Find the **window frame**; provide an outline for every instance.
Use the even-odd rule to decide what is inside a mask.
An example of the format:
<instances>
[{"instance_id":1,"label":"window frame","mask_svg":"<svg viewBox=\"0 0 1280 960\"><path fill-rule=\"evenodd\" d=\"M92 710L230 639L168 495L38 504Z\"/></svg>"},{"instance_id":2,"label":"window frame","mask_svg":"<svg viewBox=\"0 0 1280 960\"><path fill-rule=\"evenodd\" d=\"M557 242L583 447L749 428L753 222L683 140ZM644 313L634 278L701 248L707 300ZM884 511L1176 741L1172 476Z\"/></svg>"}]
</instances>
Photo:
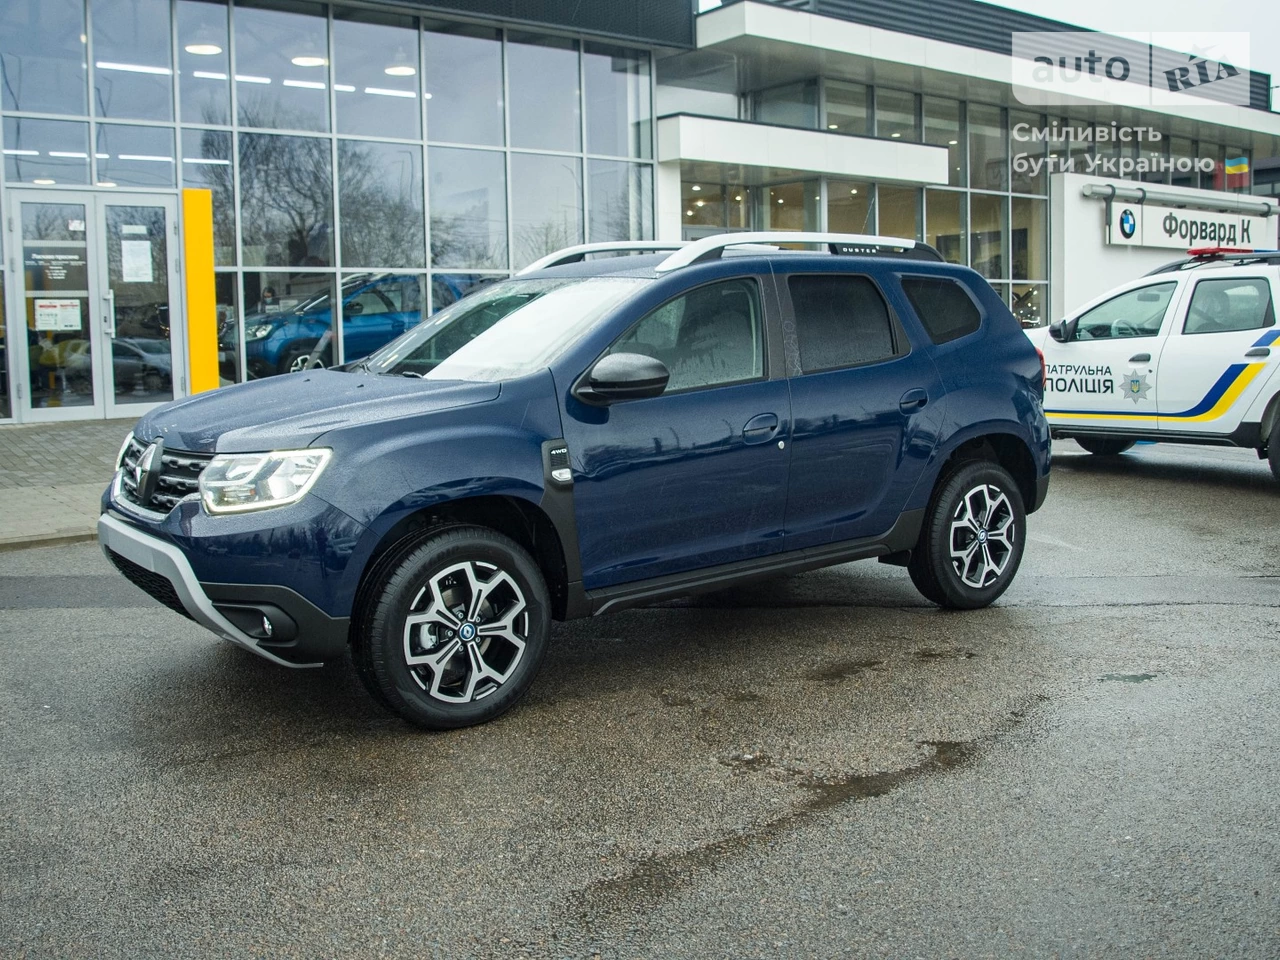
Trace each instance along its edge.
<instances>
[{"instance_id":1,"label":"window frame","mask_svg":"<svg viewBox=\"0 0 1280 960\"><path fill-rule=\"evenodd\" d=\"M822 374L836 371L857 369L895 361L910 355L914 348L890 299L886 296L884 288L873 275L865 272L835 269L818 271L808 270L793 271L777 276L778 286L785 290L785 297L779 294L785 305L784 328L788 322L795 336L784 338L784 344L788 351L788 369L790 378ZM805 370L801 360L799 342L799 322L791 292L790 282L793 278L831 276L846 278L859 278L868 280L884 304L889 321L894 353L878 359L809 370Z\"/></svg>"},{"instance_id":2,"label":"window frame","mask_svg":"<svg viewBox=\"0 0 1280 960\"><path fill-rule=\"evenodd\" d=\"M1200 336L1218 334L1250 333L1257 331L1274 329L1277 324L1275 298L1270 278L1264 275L1243 276L1233 275L1231 276L1207 276L1195 277L1187 296L1187 308L1183 316L1181 329L1177 332L1182 336ZM1229 330L1188 330L1187 326L1191 319L1191 312L1196 294L1204 283L1221 282L1248 281L1261 284L1267 289L1268 307L1265 318L1271 321L1260 326Z\"/></svg>"},{"instance_id":3,"label":"window frame","mask_svg":"<svg viewBox=\"0 0 1280 960\"><path fill-rule=\"evenodd\" d=\"M759 319L761 338L761 376L701 386L693 386L675 390L665 389L656 397L634 399L657 399L771 380L771 335L768 306L766 302L764 276L752 273L712 279L684 288L646 311L620 334L598 355L591 362L577 379L572 390L576 391L589 380L591 371L600 360L614 352L615 347L654 314L676 301L704 288L729 282L750 281L755 286L760 313ZM628 403L636 400L620 400L615 403Z\"/></svg>"},{"instance_id":4,"label":"window frame","mask_svg":"<svg viewBox=\"0 0 1280 960\"><path fill-rule=\"evenodd\" d=\"M940 274L901 272L896 275L903 295L915 315L927 341L934 347L944 347L981 333L990 319L990 314L971 288L958 277ZM903 282L910 279L919 279L950 282L957 286L968 297L978 314L978 325L976 329L940 342L935 340L922 317L916 304Z\"/></svg>"}]
</instances>

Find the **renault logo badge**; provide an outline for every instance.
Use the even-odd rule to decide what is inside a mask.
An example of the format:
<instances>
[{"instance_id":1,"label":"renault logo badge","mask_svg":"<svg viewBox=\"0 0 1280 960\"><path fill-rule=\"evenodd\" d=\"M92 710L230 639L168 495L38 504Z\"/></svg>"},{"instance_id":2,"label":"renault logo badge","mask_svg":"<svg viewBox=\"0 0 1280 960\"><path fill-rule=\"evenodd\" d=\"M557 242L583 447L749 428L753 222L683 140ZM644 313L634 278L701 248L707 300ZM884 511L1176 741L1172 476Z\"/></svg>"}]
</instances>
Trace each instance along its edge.
<instances>
[{"instance_id":1,"label":"renault logo badge","mask_svg":"<svg viewBox=\"0 0 1280 960\"><path fill-rule=\"evenodd\" d=\"M162 439L157 439L142 453L133 469L133 476L136 487L136 494L140 503L145 505L149 503L157 485L161 473L164 444Z\"/></svg>"}]
</instances>

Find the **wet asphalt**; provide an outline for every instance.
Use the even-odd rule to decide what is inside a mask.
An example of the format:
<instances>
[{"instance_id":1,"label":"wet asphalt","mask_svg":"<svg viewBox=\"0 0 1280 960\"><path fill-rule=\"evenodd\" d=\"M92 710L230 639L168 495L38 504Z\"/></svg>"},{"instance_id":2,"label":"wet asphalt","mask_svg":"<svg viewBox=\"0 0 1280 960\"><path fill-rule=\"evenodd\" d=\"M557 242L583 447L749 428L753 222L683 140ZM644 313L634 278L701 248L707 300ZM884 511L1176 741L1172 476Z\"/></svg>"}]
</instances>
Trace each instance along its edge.
<instances>
[{"instance_id":1,"label":"wet asphalt","mask_svg":"<svg viewBox=\"0 0 1280 960\"><path fill-rule=\"evenodd\" d=\"M1027 555L1015 585L993 609L945 614L922 602L902 570L866 562L558 628L541 677L520 708L488 726L436 736L417 733L379 711L346 665L290 673L221 642L145 597L113 572L92 544L0 553L0 957L296 956L301 957L1272 957L1280 955L1280 486L1251 452L1150 446L1104 460L1059 443L1049 503L1031 519Z\"/></svg>"}]
</instances>

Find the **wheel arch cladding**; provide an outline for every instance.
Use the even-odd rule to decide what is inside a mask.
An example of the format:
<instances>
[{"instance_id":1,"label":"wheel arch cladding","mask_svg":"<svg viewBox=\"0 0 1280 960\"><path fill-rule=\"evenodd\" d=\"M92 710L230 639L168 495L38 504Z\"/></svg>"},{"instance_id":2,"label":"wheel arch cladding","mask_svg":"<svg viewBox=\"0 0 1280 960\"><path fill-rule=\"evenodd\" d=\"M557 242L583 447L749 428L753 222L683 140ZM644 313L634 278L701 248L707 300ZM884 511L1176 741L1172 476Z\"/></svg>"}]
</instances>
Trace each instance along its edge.
<instances>
[{"instance_id":1,"label":"wheel arch cladding","mask_svg":"<svg viewBox=\"0 0 1280 960\"><path fill-rule=\"evenodd\" d=\"M508 536L531 555L542 574L551 598L553 619L564 619L566 605L568 573L563 543L552 519L536 504L517 495L493 494L443 501L402 516L382 535L372 551L361 576L352 611L352 636L356 637L380 581L414 549L432 534L450 527L466 525L485 527Z\"/></svg>"},{"instance_id":2,"label":"wheel arch cladding","mask_svg":"<svg viewBox=\"0 0 1280 960\"><path fill-rule=\"evenodd\" d=\"M1029 513L1033 511L1036 503L1037 470L1032 452L1024 440L1015 434L1003 432L988 432L967 439L956 446L943 463L939 471L935 486L943 483L955 467L961 463L976 460L987 460L999 464L1013 477L1023 501L1024 509Z\"/></svg>"}]
</instances>

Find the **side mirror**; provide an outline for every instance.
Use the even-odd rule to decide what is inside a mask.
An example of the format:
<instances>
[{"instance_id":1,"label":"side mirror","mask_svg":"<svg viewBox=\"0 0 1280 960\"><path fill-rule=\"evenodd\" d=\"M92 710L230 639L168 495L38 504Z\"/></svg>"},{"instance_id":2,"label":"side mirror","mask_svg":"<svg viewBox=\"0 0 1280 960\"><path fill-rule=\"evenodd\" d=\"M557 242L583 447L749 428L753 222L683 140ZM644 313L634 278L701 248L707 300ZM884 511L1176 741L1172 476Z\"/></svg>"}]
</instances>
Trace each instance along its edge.
<instances>
[{"instance_id":1,"label":"side mirror","mask_svg":"<svg viewBox=\"0 0 1280 960\"><path fill-rule=\"evenodd\" d=\"M655 397L663 393L669 381L670 371L661 361L645 355L628 353L608 354L599 360L583 379L575 393L584 402L600 405L626 400Z\"/></svg>"},{"instance_id":2,"label":"side mirror","mask_svg":"<svg viewBox=\"0 0 1280 960\"><path fill-rule=\"evenodd\" d=\"M1050 335L1055 341L1063 343L1069 342L1075 339L1077 321L1076 317L1068 320L1063 320L1050 325L1048 329Z\"/></svg>"},{"instance_id":3,"label":"side mirror","mask_svg":"<svg viewBox=\"0 0 1280 960\"><path fill-rule=\"evenodd\" d=\"M363 313L363 303L359 301L351 301L343 305L343 311L346 316L355 316Z\"/></svg>"}]
</instances>

